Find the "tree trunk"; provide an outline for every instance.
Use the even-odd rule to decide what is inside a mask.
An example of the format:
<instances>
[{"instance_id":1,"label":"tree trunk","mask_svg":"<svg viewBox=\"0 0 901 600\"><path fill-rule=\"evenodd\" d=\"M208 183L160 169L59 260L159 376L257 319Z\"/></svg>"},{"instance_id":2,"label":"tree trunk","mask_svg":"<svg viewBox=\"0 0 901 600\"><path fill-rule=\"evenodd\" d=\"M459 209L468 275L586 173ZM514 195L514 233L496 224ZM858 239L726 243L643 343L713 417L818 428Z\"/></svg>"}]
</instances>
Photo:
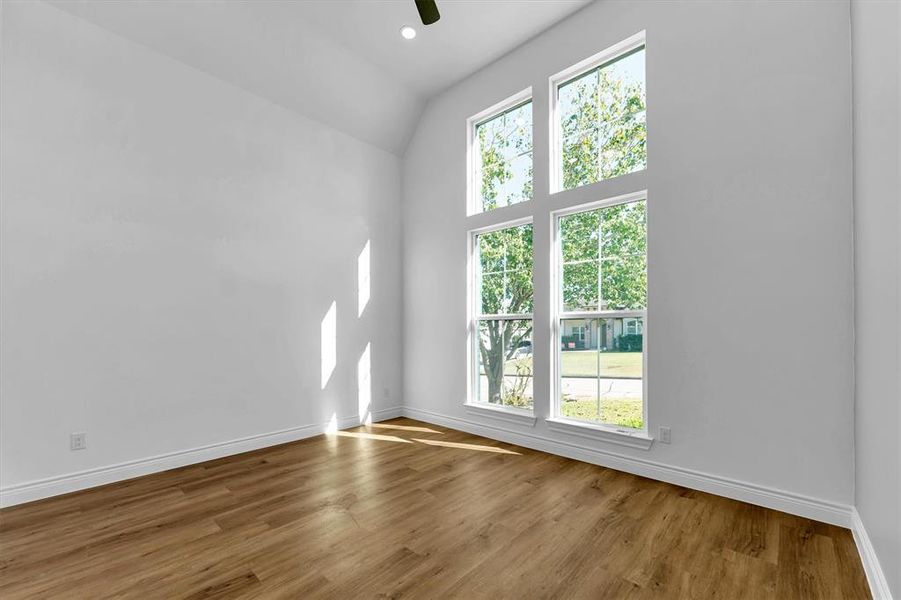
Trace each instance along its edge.
<instances>
[{"instance_id":1,"label":"tree trunk","mask_svg":"<svg viewBox=\"0 0 901 600\"><path fill-rule=\"evenodd\" d=\"M488 381L488 401L491 403L502 404L502 399L504 356L504 351L501 334L496 336L491 336L490 346L483 353L483 363L486 369L486 374Z\"/></svg>"}]
</instances>

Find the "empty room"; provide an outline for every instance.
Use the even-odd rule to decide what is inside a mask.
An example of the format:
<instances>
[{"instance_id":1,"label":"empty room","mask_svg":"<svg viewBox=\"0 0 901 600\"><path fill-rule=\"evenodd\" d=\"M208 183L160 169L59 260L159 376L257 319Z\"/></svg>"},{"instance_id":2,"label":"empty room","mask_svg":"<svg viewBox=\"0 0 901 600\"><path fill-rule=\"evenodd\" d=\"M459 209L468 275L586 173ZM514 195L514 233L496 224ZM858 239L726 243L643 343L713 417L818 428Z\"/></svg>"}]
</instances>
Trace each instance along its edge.
<instances>
[{"instance_id":1,"label":"empty room","mask_svg":"<svg viewBox=\"0 0 901 600\"><path fill-rule=\"evenodd\" d=\"M0 599L626 599L901 599L901 0L0 0Z\"/></svg>"}]
</instances>

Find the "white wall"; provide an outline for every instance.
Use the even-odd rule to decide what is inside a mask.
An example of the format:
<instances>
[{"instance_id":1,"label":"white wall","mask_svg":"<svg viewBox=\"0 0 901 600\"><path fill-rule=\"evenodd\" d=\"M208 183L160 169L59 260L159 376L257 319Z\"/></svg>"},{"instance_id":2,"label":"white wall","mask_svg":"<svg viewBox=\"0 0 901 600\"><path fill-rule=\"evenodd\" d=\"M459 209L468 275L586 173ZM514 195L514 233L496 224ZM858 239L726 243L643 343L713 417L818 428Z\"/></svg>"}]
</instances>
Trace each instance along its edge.
<instances>
[{"instance_id":1,"label":"white wall","mask_svg":"<svg viewBox=\"0 0 901 600\"><path fill-rule=\"evenodd\" d=\"M758 501L775 488L798 500L793 507L835 508L840 518L852 503L852 207L850 69L847 2L604 2L594 3L431 101L404 157L404 402L411 414L494 432L495 436L579 453L586 448L614 454L590 454L601 462L659 474L671 473L700 487L708 474L720 478L717 490L737 493L727 479L747 483ZM652 434L660 424L672 427L672 444L641 451L550 431L543 422L549 407L550 258L550 210L641 189L649 190L649 421ZM535 152L535 200L500 210L506 219L535 215L535 406L539 419L534 428L491 420L466 413L466 230L488 223L486 215L465 216L465 124L468 117L529 86L534 92ZM648 171L548 196L548 76L641 30L647 30Z\"/></svg>"},{"instance_id":2,"label":"white wall","mask_svg":"<svg viewBox=\"0 0 901 600\"><path fill-rule=\"evenodd\" d=\"M0 486L7 490L26 482L241 438L358 415L357 363L367 343L371 343L374 410L400 405L400 159L275 105L42 3L5 2L2 11L2 201L0 387ZM333 300L337 303L337 366L324 391L320 384L320 325ZM361 318L357 311L357 258L368 240L372 250L372 298ZM69 451L69 433L87 431L87 450Z\"/></svg>"},{"instance_id":3,"label":"white wall","mask_svg":"<svg viewBox=\"0 0 901 600\"><path fill-rule=\"evenodd\" d=\"M901 224L899 210L901 195L899 140L901 136L901 60L899 42L901 27L901 7L897 2L853 1L851 6L854 112L855 304L855 371L856 393L855 418L855 503L895 598L901 598L901 447L898 436L901 425L901 357L898 352L901 335L901 297L899 293Z\"/></svg>"}]
</instances>

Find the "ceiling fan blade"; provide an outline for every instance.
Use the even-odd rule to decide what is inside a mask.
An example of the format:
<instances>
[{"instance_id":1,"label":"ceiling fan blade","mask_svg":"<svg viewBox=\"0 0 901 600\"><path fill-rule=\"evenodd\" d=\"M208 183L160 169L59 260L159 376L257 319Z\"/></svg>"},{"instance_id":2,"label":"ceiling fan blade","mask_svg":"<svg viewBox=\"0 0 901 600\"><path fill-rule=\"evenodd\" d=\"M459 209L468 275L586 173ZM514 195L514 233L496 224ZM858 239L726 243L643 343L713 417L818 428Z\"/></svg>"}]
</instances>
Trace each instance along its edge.
<instances>
[{"instance_id":1,"label":"ceiling fan blade","mask_svg":"<svg viewBox=\"0 0 901 600\"><path fill-rule=\"evenodd\" d=\"M414 0L422 21L423 25L429 25L434 23L440 19L440 15L435 0Z\"/></svg>"}]
</instances>

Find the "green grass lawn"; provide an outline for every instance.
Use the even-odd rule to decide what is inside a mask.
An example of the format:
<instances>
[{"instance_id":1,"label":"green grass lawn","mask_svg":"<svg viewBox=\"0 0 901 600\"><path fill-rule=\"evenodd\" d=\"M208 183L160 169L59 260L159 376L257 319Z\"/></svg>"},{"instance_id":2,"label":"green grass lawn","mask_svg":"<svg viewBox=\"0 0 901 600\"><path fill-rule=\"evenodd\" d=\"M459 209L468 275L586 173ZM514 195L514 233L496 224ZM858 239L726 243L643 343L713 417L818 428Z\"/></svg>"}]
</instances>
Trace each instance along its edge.
<instances>
[{"instance_id":1,"label":"green grass lawn","mask_svg":"<svg viewBox=\"0 0 901 600\"><path fill-rule=\"evenodd\" d=\"M632 378L642 378L642 352L601 352L600 357L601 376L607 378L627 377ZM562 376L576 376L593 377L598 375L598 352L591 350L576 350L562 352ZM505 371L506 375L515 375L517 363L522 363L524 360L508 361Z\"/></svg>"},{"instance_id":2,"label":"green grass lawn","mask_svg":"<svg viewBox=\"0 0 901 600\"><path fill-rule=\"evenodd\" d=\"M568 401L564 399L561 403L561 412L565 417L609 424L614 424L626 427L640 429L643 424L642 404L640 400L632 398L614 398L602 398L601 405L601 414L598 418L597 404L596 400L582 400Z\"/></svg>"}]
</instances>

